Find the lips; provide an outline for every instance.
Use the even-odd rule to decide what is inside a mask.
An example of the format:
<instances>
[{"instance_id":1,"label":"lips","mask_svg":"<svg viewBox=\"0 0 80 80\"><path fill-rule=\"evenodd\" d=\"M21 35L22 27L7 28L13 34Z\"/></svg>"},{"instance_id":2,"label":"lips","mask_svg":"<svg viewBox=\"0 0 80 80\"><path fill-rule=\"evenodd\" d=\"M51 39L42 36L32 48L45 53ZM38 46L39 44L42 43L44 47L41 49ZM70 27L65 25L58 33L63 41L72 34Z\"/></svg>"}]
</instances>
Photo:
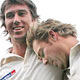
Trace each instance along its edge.
<instances>
[{"instance_id":1,"label":"lips","mask_svg":"<svg viewBox=\"0 0 80 80\"><path fill-rule=\"evenodd\" d=\"M25 27L23 26L17 26L19 27L14 27L11 29L15 30L19 30Z\"/></svg>"},{"instance_id":2,"label":"lips","mask_svg":"<svg viewBox=\"0 0 80 80\"><path fill-rule=\"evenodd\" d=\"M20 32L24 30L24 26L16 26L18 27L14 27L12 28L14 32Z\"/></svg>"}]
</instances>

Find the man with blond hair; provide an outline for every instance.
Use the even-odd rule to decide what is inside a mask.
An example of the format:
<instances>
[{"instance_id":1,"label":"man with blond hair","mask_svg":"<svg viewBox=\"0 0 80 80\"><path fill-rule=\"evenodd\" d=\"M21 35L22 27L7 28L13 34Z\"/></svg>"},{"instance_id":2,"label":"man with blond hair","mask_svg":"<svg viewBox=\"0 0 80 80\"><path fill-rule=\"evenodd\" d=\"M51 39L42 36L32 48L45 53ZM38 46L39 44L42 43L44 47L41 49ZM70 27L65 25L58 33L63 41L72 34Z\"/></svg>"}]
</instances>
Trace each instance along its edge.
<instances>
[{"instance_id":1,"label":"man with blond hair","mask_svg":"<svg viewBox=\"0 0 80 80\"><path fill-rule=\"evenodd\" d=\"M70 68L70 75L66 73L67 77L71 80L78 80L80 79L79 76L78 66L77 67L79 60L79 56L77 55L80 55L80 46L79 48L80 44L79 41L77 39L76 33L76 29L70 24L65 24L60 22L56 20L50 19L47 20L42 22L36 29L32 28L30 28L29 32L27 34L27 43L30 48L34 50L34 51L37 55L40 60L43 61L44 64L50 64L54 66L59 68L60 69L64 70L64 71L68 69L69 66Z\"/></svg>"}]
</instances>

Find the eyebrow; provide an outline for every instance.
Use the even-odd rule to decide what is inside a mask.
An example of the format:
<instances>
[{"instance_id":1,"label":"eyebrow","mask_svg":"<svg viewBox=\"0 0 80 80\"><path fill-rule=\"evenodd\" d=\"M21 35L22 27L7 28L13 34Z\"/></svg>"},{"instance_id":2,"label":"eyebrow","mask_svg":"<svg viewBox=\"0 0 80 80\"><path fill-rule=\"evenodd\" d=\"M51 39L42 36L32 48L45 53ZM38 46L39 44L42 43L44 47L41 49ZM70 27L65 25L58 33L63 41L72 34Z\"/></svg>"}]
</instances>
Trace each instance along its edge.
<instances>
[{"instance_id":1,"label":"eyebrow","mask_svg":"<svg viewBox=\"0 0 80 80\"><path fill-rule=\"evenodd\" d=\"M29 12L26 10L18 10L18 12Z\"/></svg>"},{"instance_id":2,"label":"eyebrow","mask_svg":"<svg viewBox=\"0 0 80 80\"><path fill-rule=\"evenodd\" d=\"M27 14L28 10L23 9L19 9L21 10L11 11L7 12L6 14L10 13L14 12L12 13L17 12L26 12Z\"/></svg>"}]
</instances>

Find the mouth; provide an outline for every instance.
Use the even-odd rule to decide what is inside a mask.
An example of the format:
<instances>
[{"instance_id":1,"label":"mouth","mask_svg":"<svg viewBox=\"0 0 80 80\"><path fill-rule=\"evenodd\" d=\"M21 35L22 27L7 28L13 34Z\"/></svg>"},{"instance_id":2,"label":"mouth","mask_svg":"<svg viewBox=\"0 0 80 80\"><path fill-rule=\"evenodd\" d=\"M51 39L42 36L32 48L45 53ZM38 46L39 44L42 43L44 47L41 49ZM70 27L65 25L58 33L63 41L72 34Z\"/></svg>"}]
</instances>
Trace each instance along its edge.
<instances>
[{"instance_id":1,"label":"mouth","mask_svg":"<svg viewBox=\"0 0 80 80\"><path fill-rule=\"evenodd\" d=\"M24 26L16 26L18 27L14 27L12 28L14 32L19 32L24 30Z\"/></svg>"},{"instance_id":2,"label":"mouth","mask_svg":"<svg viewBox=\"0 0 80 80\"><path fill-rule=\"evenodd\" d=\"M17 26L19 27L14 27L11 29L15 30L19 30L25 27L23 26Z\"/></svg>"}]
</instances>

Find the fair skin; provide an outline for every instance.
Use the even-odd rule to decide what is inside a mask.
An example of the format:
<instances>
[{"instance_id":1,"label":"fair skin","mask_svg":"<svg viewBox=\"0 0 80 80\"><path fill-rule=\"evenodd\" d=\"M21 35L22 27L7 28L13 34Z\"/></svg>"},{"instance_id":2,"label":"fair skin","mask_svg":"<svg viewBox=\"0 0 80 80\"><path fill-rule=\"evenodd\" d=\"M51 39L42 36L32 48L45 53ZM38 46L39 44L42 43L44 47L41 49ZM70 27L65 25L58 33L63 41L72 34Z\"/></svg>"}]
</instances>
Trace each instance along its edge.
<instances>
[{"instance_id":1,"label":"fair skin","mask_svg":"<svg viewBox=\"0 0 80 80\"><path fill-rule=\"evenodd\" d=\"M66 66L66 61L65 63L66 57L67 56L69 56L70 50L74 45L78 42L75 37L70 36L66 37L59 36L58 34L53 31L52 32L51 34L50 34L48 42L38 40L34 40L33 43L33 49L40 59L41 58L43 61L43 63L55 64L53 65L57 66L61 68L61 67L63 67L58 65L65 64L64 66ZM42 57L43 54L41 53L44 53L44 56ZM56 60L56 64L55 62Z\"/></svg>"},{"instance_id":2,"label":"fair skin","mask_svg":"<svg viewBox=\"0 0 80 80\"><path fill-rule=\"evenodd\" d=\"M11 38L11 41L13 45L13 51L12 52L21 56L24 57L25 51L27 46L26 43L26 35L29 28L34 22L35 24L35 20L31 18L33 17L32 16L27 5L23 4L25 5L19 5L15 4L17 5L10 5L12 6L6 9L5 10L5 19L6 29L8 32Z\"/></svg>"}]
</instances>

